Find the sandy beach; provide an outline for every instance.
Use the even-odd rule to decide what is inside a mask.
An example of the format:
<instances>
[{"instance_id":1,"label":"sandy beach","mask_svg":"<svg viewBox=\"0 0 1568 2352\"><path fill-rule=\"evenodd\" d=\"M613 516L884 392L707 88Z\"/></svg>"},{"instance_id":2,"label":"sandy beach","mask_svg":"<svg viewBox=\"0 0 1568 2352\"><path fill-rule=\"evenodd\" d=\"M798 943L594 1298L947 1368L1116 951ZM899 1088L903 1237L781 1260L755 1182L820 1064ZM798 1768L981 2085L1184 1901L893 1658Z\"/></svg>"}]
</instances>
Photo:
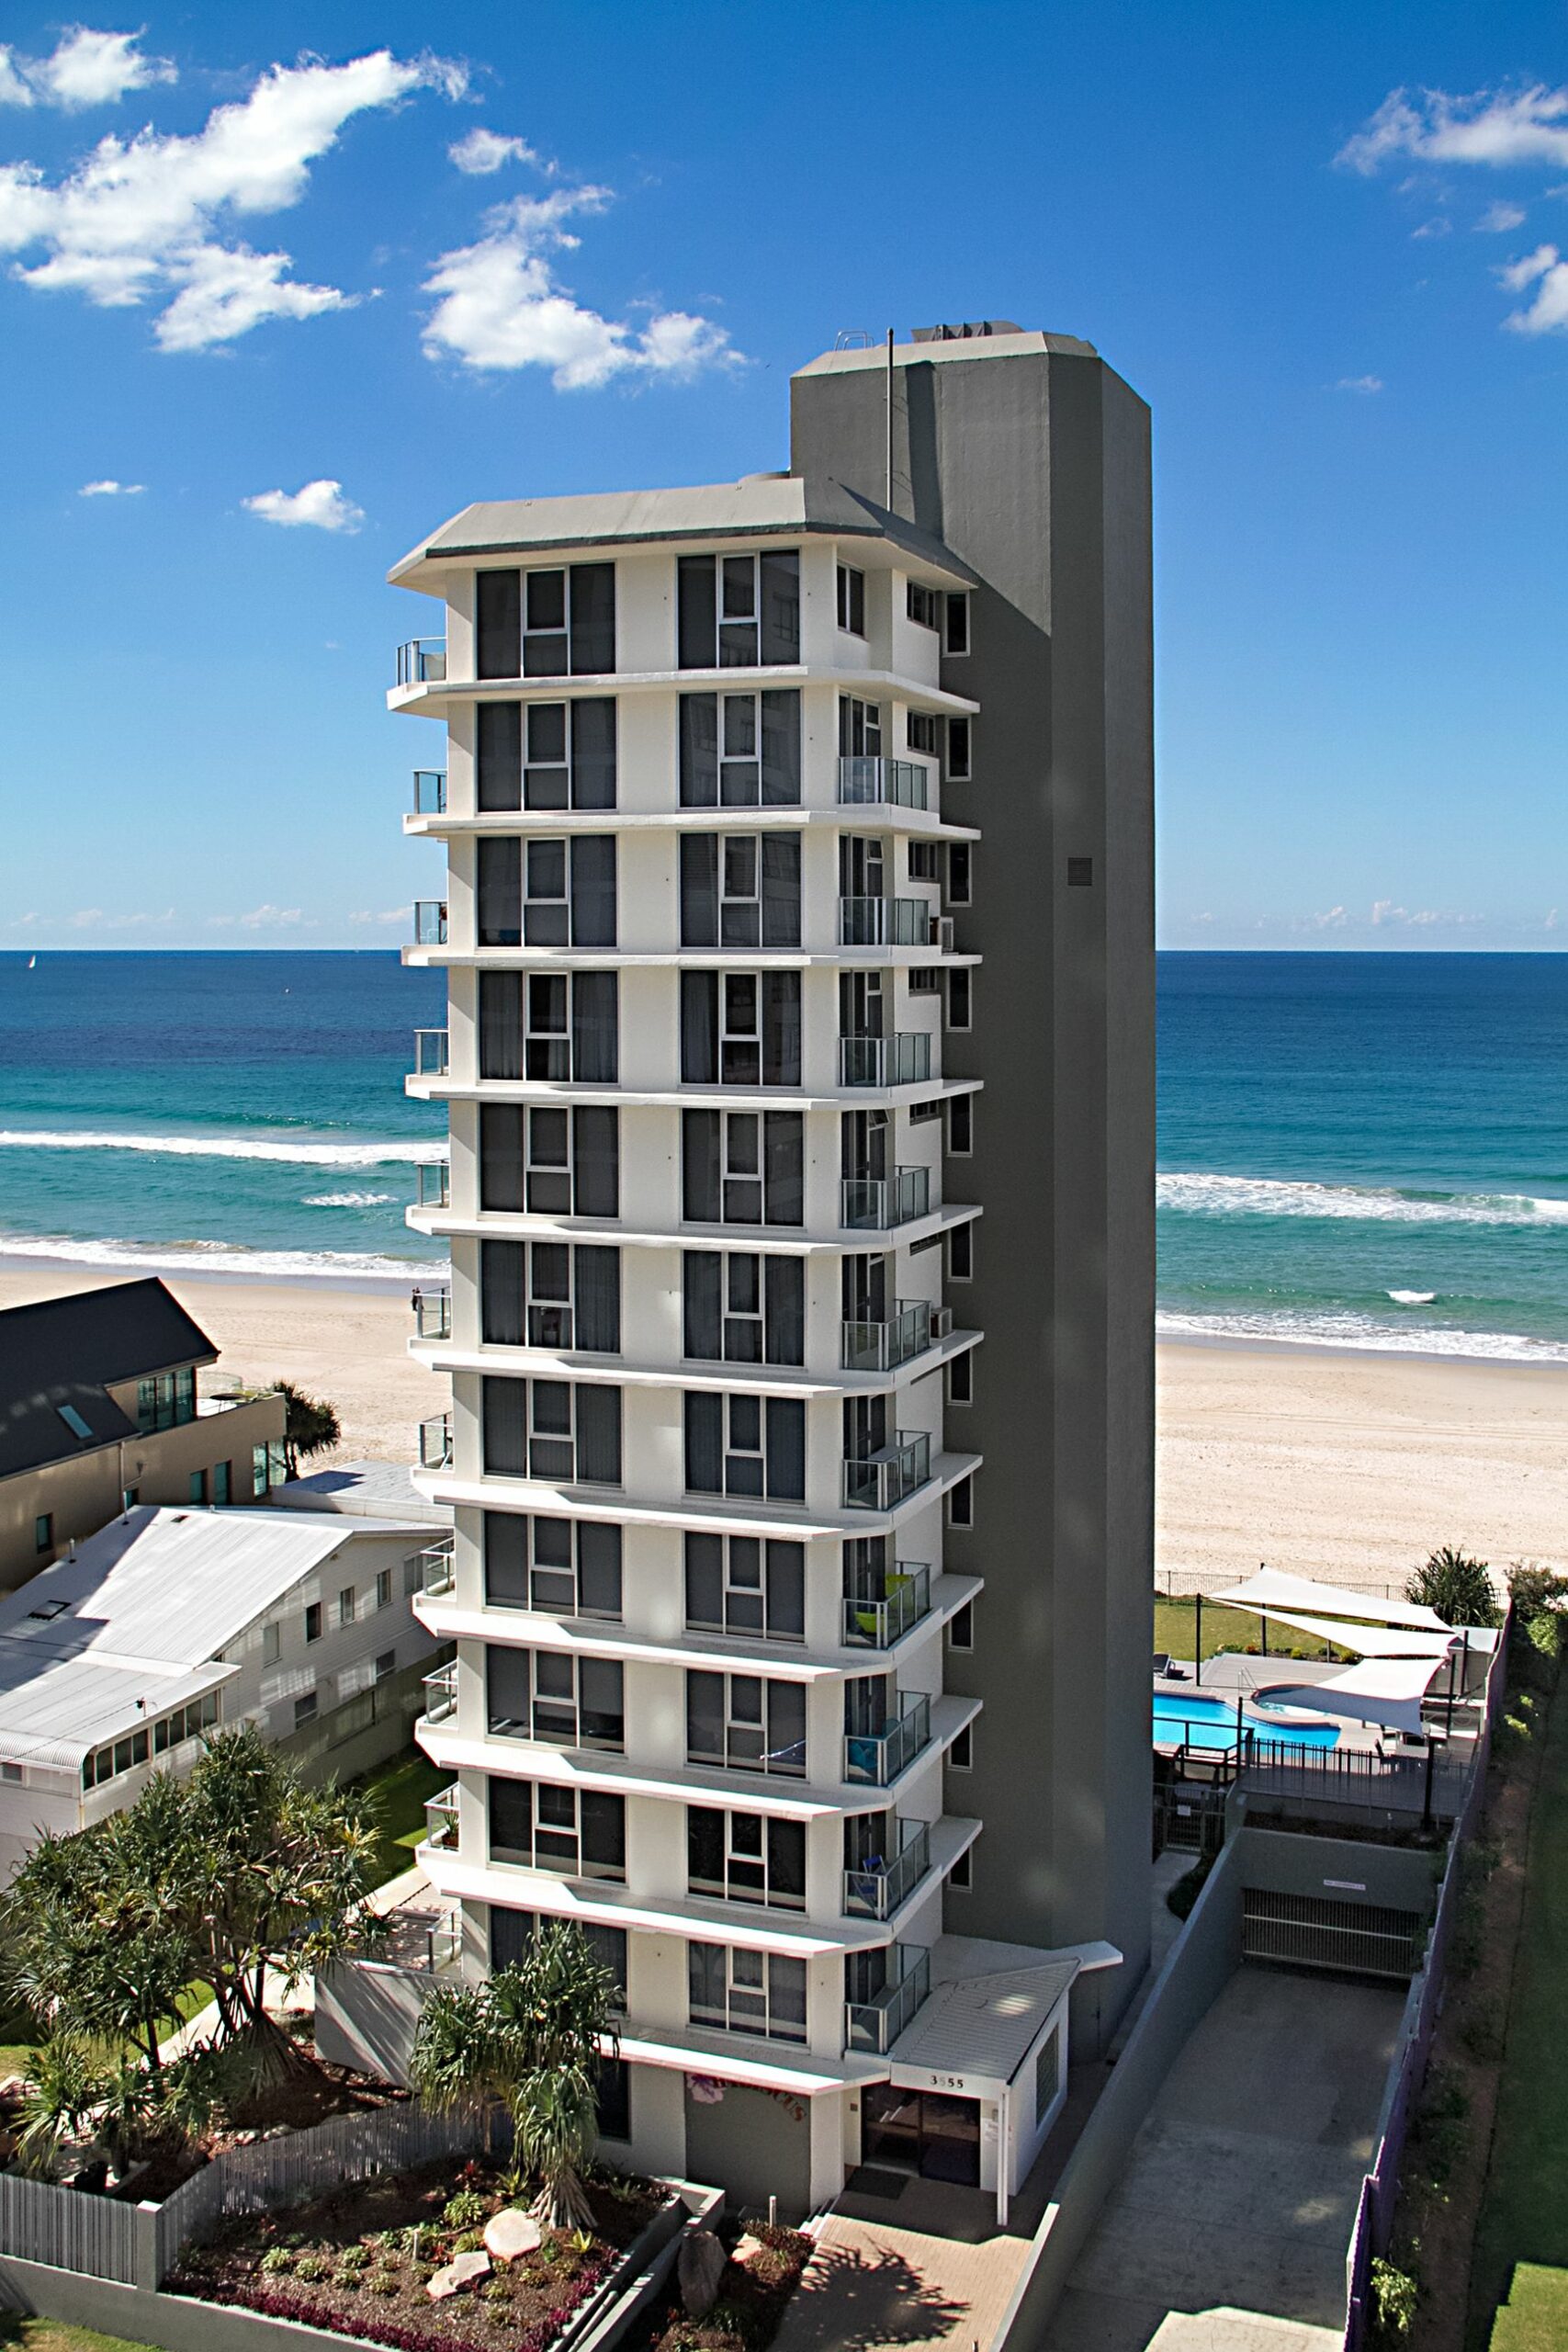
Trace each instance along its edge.
<instances>
[{"instance_id":1,"label":"sandy beach","mask_svg":"<svg viewBox=\"0 0 1568 2352\"><path fill-rule=\"evenodd\" d=\"M1162 1589L1212 1589L1268 1565L1369 1589L1395 1584L1438 1543L1460 1543L1502 1568L1519 1556L1568 1563L1568 1369L1276 1348L1166 1342L1159 1345L1156 1578ZM222 1350L220 1374L252 1383L282 1376L336 1405L344 1429L343 1456L412 1460L419 1420L445 1408L447 1386L407 1356L411 1323L406 1293L175 1278L171 1287ZM105 1273L0 1270L0 1307L99 1283Z\"/></svg>"}]
</instances>

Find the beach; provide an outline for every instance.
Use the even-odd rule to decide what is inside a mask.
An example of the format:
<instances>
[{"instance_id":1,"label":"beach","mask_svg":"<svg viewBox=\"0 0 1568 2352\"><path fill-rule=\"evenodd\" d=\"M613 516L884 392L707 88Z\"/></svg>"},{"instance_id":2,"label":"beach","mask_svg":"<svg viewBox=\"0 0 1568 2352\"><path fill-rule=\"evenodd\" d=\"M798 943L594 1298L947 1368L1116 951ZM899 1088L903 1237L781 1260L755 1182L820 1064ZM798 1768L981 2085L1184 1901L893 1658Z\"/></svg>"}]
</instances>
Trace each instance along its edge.
<instances>
[{"instance_id":1,"label":"beach","mask_svg":"<svg viewBox=\"0 0 1568 2352\"><path fill-rule=\"evenodd\" d=\"M1520 1556L1568 1563L1568 1368L1225 1343L1165 1342L1157 1348L1156 1581L1163 1590L1210 1589L1268 1565L1359 1587L1397 1586L1434 1545L1456 1543L1503 1567ZM411 1319L406 1291L173 1277L168 1284L222 1351L218 1374L254 1384L282 1377L336 1406L344 1433L340 1458L413 1459L420 1420L446 1408L447 1384L409 1358ZM113 1279L107 1269L86 1272L0 1270L0 1307Z\"/></svg>"}]
</instances>

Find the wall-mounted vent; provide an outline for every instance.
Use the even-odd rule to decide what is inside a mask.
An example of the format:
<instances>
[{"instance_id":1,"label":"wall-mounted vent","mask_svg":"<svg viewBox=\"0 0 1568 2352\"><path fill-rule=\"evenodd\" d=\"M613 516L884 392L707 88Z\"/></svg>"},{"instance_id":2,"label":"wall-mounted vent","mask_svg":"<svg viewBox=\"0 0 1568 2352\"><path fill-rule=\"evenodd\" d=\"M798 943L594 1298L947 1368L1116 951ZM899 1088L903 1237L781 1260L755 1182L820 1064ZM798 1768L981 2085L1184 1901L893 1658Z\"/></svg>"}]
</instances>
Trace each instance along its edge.
<instances>
[{"instance_id":1,"label":"wall-mounted vent","mask_svg":"<svg viewBox=\"0 0 1568 2352\"><path fill-rule=\"evenodd\" d=\"M1094 878L1092 858L1084 856L1069 856L1066 862L1066 879L1068 888L1092 888Z\"/></svg>"}]
</instances>

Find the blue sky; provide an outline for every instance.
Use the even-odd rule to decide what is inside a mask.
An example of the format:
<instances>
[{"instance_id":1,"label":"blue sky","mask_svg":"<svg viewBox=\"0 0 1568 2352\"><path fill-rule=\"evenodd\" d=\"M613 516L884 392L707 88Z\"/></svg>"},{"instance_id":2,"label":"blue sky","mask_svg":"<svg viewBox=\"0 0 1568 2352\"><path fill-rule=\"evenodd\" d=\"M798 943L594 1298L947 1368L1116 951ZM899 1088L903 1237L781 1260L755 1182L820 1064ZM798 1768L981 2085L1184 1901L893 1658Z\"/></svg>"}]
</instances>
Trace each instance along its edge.
<instances>
[{"instance_id":1,"label":"blue sky","mask_svg":"<svg viewBox=\"0 0 1568 2352\"><path fill-rule=\"evenodd\" d=\"M1156 414L1162 944L1176 946L1552 947L1568 933L1568 691L1562 560L1568 528L1568 18L1561 6L1110 4L654 6L279 8L214 7L71 22L9 9L0 84L0 414L5 430L7 855L0 886L0 945L391 945L439 875L434 850L400 838L410 769L436 756L437 731L384 714L393 646L430 618L382 574L422 532L472 498L726 478L785 460L788 373L845 330L997 314L1088 336L1151 402Z\"/></svg>"}]
</instances>

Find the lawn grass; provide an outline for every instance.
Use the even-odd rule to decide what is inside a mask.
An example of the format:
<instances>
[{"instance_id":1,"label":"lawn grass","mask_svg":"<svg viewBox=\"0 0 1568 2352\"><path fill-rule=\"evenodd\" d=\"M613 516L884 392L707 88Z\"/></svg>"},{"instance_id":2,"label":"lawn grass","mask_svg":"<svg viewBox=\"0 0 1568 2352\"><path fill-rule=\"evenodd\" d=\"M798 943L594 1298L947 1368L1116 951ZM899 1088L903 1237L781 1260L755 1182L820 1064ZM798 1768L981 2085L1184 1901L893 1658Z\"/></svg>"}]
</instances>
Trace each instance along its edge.
<instances>
[{"instance_id":1,"label":"lawn grass","mask_svg":"<svg viewBox=\"0 0 1568 2352\"><path fill-rule=\"evenodd\" d=\"M1568 2274L1568 2071L1562 2060L1562 2018L1568 2007L1568 1672L1563 1671L1551 1702L1529 1833L1523 1909L1509 2006L1490 2165L1475 2241L1471 2303L1472 2340L1485 2341L1484 2324L1514 2282L1511 2306L1568 2315L1568 2279L1553 2287L1544 2283L1551 2270ZM1493 2339L1506 2346L1568 2345L1568 2316L1543 2320L1534 2333L1503 2335ZM1527 2301L1520 2306L1519 2282L1528 2280ZM1529 2277L1538 2265L1540 2285Z\"/></svg>"},{"instance_id":2,"label":"lawn grass","mask_svg":"<svg viewBox=\"0 0 1568 2352\"><path fill-rule=\"evenodd\" d=\"M1568 2342L1568 2270L1522 2263L1514 2271L1507 2303L1498 2310L1491 2339L1491 2352L1560 2352Z\"/></svg>"},{"instance_id":3,"label":"lawn grass","mask_svg":"<svg viewBox=\"0 0 1568 2352\"><path fill-rule=\"evenodd\" d=\"M1222 1649L1241 1650L1260 1643L1260 1620L1253 1613L1206 1602L1202 1611L1202 1657L1206 1660ZM1195 1609L1192 1599L1169 1600L1156 1596L1154 1649L1187 1662L1194 1658ZM1307 1636L1280 1625L1270 1630L1269 1654L1289 1656L1292 1646L1303 1656L1322 1657L1322 1645L1313 1645Z\"/></svg>"},{"instance_id":4,"label":"lawn grass","mask_svg":"<svg viewBox=\"0 0 1568 2352\"><path fill-rule=\"evenodd\" d=\"M378 1813L374 1879L378 1886L411 1869L414 1862L414 1848L425 1834L424 1804L451 1781L450 1771L434 1765L412 1745L351 1785L355 1792L373 1795Z\"/></svg>"},{"instance_id":5,"label":"lawn grass","mask_svg":"<svg viewBox=\"0 0 1568 2352\"><path fill-rule=\"evenodd\" d=\"M84 2327L71 2325L44 2317L6 2310L0 2312L0 2346L24 2346L24 2352L143 2352L143 2348Z\"/></svg>"}]
</instances>

